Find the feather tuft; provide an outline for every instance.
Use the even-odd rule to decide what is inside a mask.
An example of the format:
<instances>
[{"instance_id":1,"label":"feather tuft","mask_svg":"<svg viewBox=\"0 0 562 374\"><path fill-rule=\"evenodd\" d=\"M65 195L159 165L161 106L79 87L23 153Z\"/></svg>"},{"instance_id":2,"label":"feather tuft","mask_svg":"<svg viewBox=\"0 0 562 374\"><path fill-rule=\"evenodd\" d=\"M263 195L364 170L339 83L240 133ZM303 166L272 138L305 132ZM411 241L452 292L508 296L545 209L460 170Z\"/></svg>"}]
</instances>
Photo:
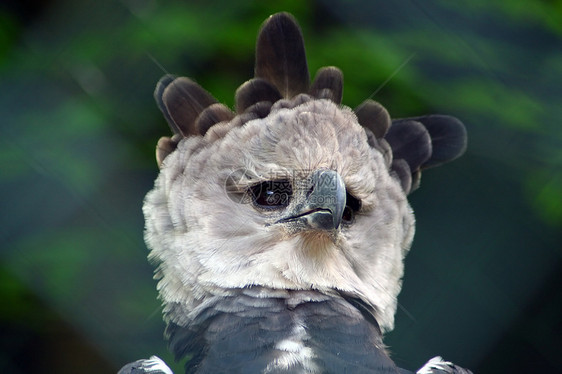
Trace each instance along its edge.
<instances>
[{"instance_id":1,"label":"feather tuft","mask_svg":"<svg viewBox=\"0 0 562 374\"><path fill-rule=\"evenodd\" d=\"M216 101L213 96L189 78L166 75L159 80L154 93L155 99L174 134L180 134L184 137L203 134L210 141L224 137L230 129L241 126L252 120L266 117L271 113L285 108L290 109L316 99L326 99L340 105L343 95L343 73L336 67L324 67L319 69L311 85L306 58L303 36L300 28L292 15L282 12L273 15L265 21L258 35L256 46L255 77L242 84L235 93L236 113ZM463 124L456 118L444 115L432 115L392 120L387 110L380 103L368 98L354 110L358 122L365 130L369 145L383 154L385 163L407 193L414 191L420 184L421 170L443 164L460 156L466 150L466 131ZM176 148L179 140L172 138L162 138L157 145L157 159L159 167L166 156ZM211 127L222 123L210 132Z\"/></svg>"},{"instance_id":2,"label":"feather tuft","mask_svg":"<svg viewBox=\"0 0 562 374\"><path fill-rule=\"evenodd\" d=\"M161 168L163 162L166 157L174 151L175 151L179 142L182 138L180 134L175 134L171 137L161 137L157 143L156 152L156 156L158 167Z\"/></svg>"},{"instance_id":3,"label":"feather tuft","mask_svg":"<svg viewBox=\"0 0 562 374\"><path fill-rule=\"evenodd\" d=\"M431 139L429 133L421 123L410 119L403 120L395 120L384 138L390 145L392 149L394 159L404 159L408 164L412 172L414 172L419 169L421 165L431 157L432 149Z\"/></svg>"},{"instance_id":4,"label":"feather tuft","mask_svg":"<svg viewBox=\"0 0 562 374\"><path fill-rule=\"evenodd\" d=\"M264 118L268 116L271 110L272 104L271 102L267 101L261 101L254 104L248 108L246 110L247 113L251 112L256 114L257 118Z\"/></svg>"},{"instance_id":5,"label":"feather tuft","mask_svg":"<svg viewBox=\"0 0 562 374\"><path fill-rule=\"evenodd\" d=\"M391 172L400 182L403 190L407 195L412 189L412 173L408 163L403 159L396 159L392 161L391 168Z\"/></svg>"},{"instance_id":6,"label":"feather tuft","mask_svg":"<svg viewBox=\"0 0 562 374\"><path fill-rule=\"evenodd\" d=\"M195 126L195 121L202 111L218 101L209 93L196 83L186 77L179 77L168 84L163 91L162 96L162 101L173 122L183 136L186 137L199 134L198 130Z\"/></svg>"},{"instance_id":7,"label":"feather tuft","mask_svg":"<svg viewBox=\"0 0 562 374\"><path fill-rule=\"evenodd\" d=\"M195 125L195 129L197 129L200 135L205 135L209 128L220 122L225 122L229 121L233 119L235 115L230 109L223 104L219 103L216 103L209 106L202 111L197 118Z\"/></svg>"},{"instance_id":8,"label":"feather tuft","mask_svg":"<svg viewBox=\"0 0 562 374\"><path fill-rule=\"evenodd\" d=\"M238 88L235 93L236 109L236 113L242 113L249 107L259 102L267 101L273 103L281 99L282 97L277 88L267 81L260 78L255 78L247 81Z\"/></svg>"},{"instance_id":9,"label":"feather tuft","mask_svg":"<svg viewBox=\"0 0 562 374\"><path fill-rule=\"evenodd\" d=\"M324 67L319 69L309 90L310 95L319 99L328 99L337 104L341 104L343 93L343 73L336 67Z\"/></svg>"},{"instance_id":10,"label":"feather tuft","mask_svg":"<svg viewBox=\"0 0 562 374\"><path fill-rule=\"evenodd\" d=\"M389 130L391 123L391 119L387 110L379 103L371 99L367 99L354 110L357 116L359 122L362 126L371 130L376 138L383 138Z\"/></svg>"},{"instance_id":11,"label":"feather tuft","mask_svg":"<svg viewBox=\"0 0 562 374\"><path fill-rule=\"evenodd\" d=\"M432 154L430 159L422 165L422 169L438 166L451 161L459 157L465 152L467 145L467 135L465 127L460 120L454 117L446 115L426 115L428 116L414 117L415 120L423 124L428 131L430 135L432 143Z\"/></svg>"},{"instance_id":12,"label":"feather tuft","mask_svg":"<svg viewBox=\"0 0 562 374\"><path fill-rule=\"evenodd\" d=\"M161 78L158 82L155 89L154 94L154 98L159 108L163 114L171 129L174 134L179 134L180 132L179 128L176 125L172 119L162 99L164 90L175 78L175 75L167 74Z\"/></svg>"},{"instance_id":13,"label":"feather tuft","mask_svg":"<svg viewBox=\"0 0 562 374\"><path fill-rule=\"evenodd\" d=\"M284 98L291 98L300 93L307 92L310 78L306 58L303 37L300 28L292 15L284 12L273 15L265 21L259 33L256 48L255 77L267 80L276 87Z\"/></svg>"}]
</instances>

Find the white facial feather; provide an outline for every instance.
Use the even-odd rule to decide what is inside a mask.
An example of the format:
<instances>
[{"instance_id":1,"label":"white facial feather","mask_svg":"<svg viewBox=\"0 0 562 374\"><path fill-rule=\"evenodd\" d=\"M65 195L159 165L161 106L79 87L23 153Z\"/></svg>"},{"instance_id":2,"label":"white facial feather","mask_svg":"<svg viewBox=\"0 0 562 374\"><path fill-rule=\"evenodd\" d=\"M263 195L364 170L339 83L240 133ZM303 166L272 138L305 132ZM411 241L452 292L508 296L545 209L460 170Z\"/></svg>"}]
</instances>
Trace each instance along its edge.
<instances>
[{"instance_id":1,"label":"white facial feather","mask_svg":"<svg viewBox=\"0 0 562 374\"><path fill-rule=\"evenodd\" d=\"M149 257L158 263L159 290L164 303L179 302L191 309L207 297L219 294L227 289L257 285L279 289L310 289L325 292L335 289L353 293L377 307L376 317L383 330L392 330L397 296L400 291L404 257L412 241L414 230L414 217L399 182L391 177L383 155L368 145L365 132L350 109L325 100L311 100L292 109L274 108L266 118L253 120L226 132L189 137L180 142L177 149L165 159L154 189L147 195L143 209L146 219L146 240L151 250ZM335 239L321 234L287 232L284 225L274 224L280 213L260 211L249 201L236 201L244 195L233 193L257 182L273 178L295 178L321 168L335 170L343 179L349 192L363 203L352 224L341 227ZM217 127L229 128L228 123Z\"/></svg>"}]
</instances>

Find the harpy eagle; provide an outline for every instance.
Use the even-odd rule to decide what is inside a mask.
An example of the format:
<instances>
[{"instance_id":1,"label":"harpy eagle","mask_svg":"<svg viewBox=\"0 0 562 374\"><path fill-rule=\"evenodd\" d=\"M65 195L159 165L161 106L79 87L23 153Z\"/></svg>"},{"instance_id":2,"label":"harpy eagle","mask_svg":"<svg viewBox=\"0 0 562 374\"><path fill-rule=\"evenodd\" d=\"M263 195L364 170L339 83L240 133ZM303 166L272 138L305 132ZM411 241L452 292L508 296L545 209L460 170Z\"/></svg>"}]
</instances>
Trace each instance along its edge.
<instances>
[{"instance_id":1,"label":"harpy eagle","mask_svg":"<svg viewBox=\"0 0 562 374\"><path fill-rule=\"evenodd\" d=\"M394 365L383 345L383 333L392 329L403 272L403 261L414 236L414 216L406 196L419 186L421 170L447 162L461 155L466 147L466 132L461 122L451 116L434 115L392 120L384 107L370 98L353 110L341 104L343 80L342 72L334 67L321 68L310 83L302 34L293 16L282 12L267 19L257 37L255 76L236 90L234 113L189 78L166 75L156 84L155 99L175 135L161 138L157 146L157 159L160 171L153 190L147 194L143 209L146 221L145 239L150 250L149 259L154 264L170 348L178 360L186 359L186 373L411 373ZM170 369L157 357L128 364L119 373L171 373ZM429 361L418 373L471 373L437 357Z\"/></svg>"}]
</instances>

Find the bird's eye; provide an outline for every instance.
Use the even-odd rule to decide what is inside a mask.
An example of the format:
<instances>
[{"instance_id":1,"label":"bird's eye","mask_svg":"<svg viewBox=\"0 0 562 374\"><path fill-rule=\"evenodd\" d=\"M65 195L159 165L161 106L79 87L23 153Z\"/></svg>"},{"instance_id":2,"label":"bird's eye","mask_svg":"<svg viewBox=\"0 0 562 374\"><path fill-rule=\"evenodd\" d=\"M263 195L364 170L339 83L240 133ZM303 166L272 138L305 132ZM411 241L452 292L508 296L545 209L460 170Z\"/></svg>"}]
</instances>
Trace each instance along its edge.
<instances>
[{"instance_id":1,"label":"bird's eye","mask_svg":"<svg viewBox=\"0 0 562 374\"><path fill-rule=\"evenodd\" d=\"M346 195L346 206L344 209L342 216L342 221L345 223L352 223L356 212L360 211L361 205L361 201L350 194L348 192Z\"/></svg>"},{"instance_id":2,"label":"bird's eye","mask_svg":"<svg viewBox=\"0 0 562 374\"><path fill-rule=\"evenodd\" d=\"M277 209L285 207L288 205L292 196L292 186L289 180L283 180L277 180L265 181L249 188L249 192L255 205L261 208L272 209Z\"/></svg>"}]
</instances>

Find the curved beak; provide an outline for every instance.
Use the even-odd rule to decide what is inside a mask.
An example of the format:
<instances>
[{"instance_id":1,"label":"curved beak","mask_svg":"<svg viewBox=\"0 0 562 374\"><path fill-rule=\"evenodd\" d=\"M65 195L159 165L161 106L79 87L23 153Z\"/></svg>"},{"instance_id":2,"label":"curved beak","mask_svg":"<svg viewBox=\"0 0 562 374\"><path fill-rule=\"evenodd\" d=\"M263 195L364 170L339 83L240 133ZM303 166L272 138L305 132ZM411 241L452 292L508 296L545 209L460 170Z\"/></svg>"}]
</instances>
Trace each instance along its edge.
<instances>
[{"instance_id":1,"label":"curved beak","mask_svg":"<svg viewBox=\"0 0 562 374\"><path fill-rule=\"evenodd\" d=\"M336 229L340 226L344 209L346 205L346 189L342 178L337 172L332 170L321 169L313 172L303 185L304 189L302 199L289 214L289 216L281 218L278 222L300 221L307 228L319 230L331 230Z\"/></svg>"}]
</instances>

